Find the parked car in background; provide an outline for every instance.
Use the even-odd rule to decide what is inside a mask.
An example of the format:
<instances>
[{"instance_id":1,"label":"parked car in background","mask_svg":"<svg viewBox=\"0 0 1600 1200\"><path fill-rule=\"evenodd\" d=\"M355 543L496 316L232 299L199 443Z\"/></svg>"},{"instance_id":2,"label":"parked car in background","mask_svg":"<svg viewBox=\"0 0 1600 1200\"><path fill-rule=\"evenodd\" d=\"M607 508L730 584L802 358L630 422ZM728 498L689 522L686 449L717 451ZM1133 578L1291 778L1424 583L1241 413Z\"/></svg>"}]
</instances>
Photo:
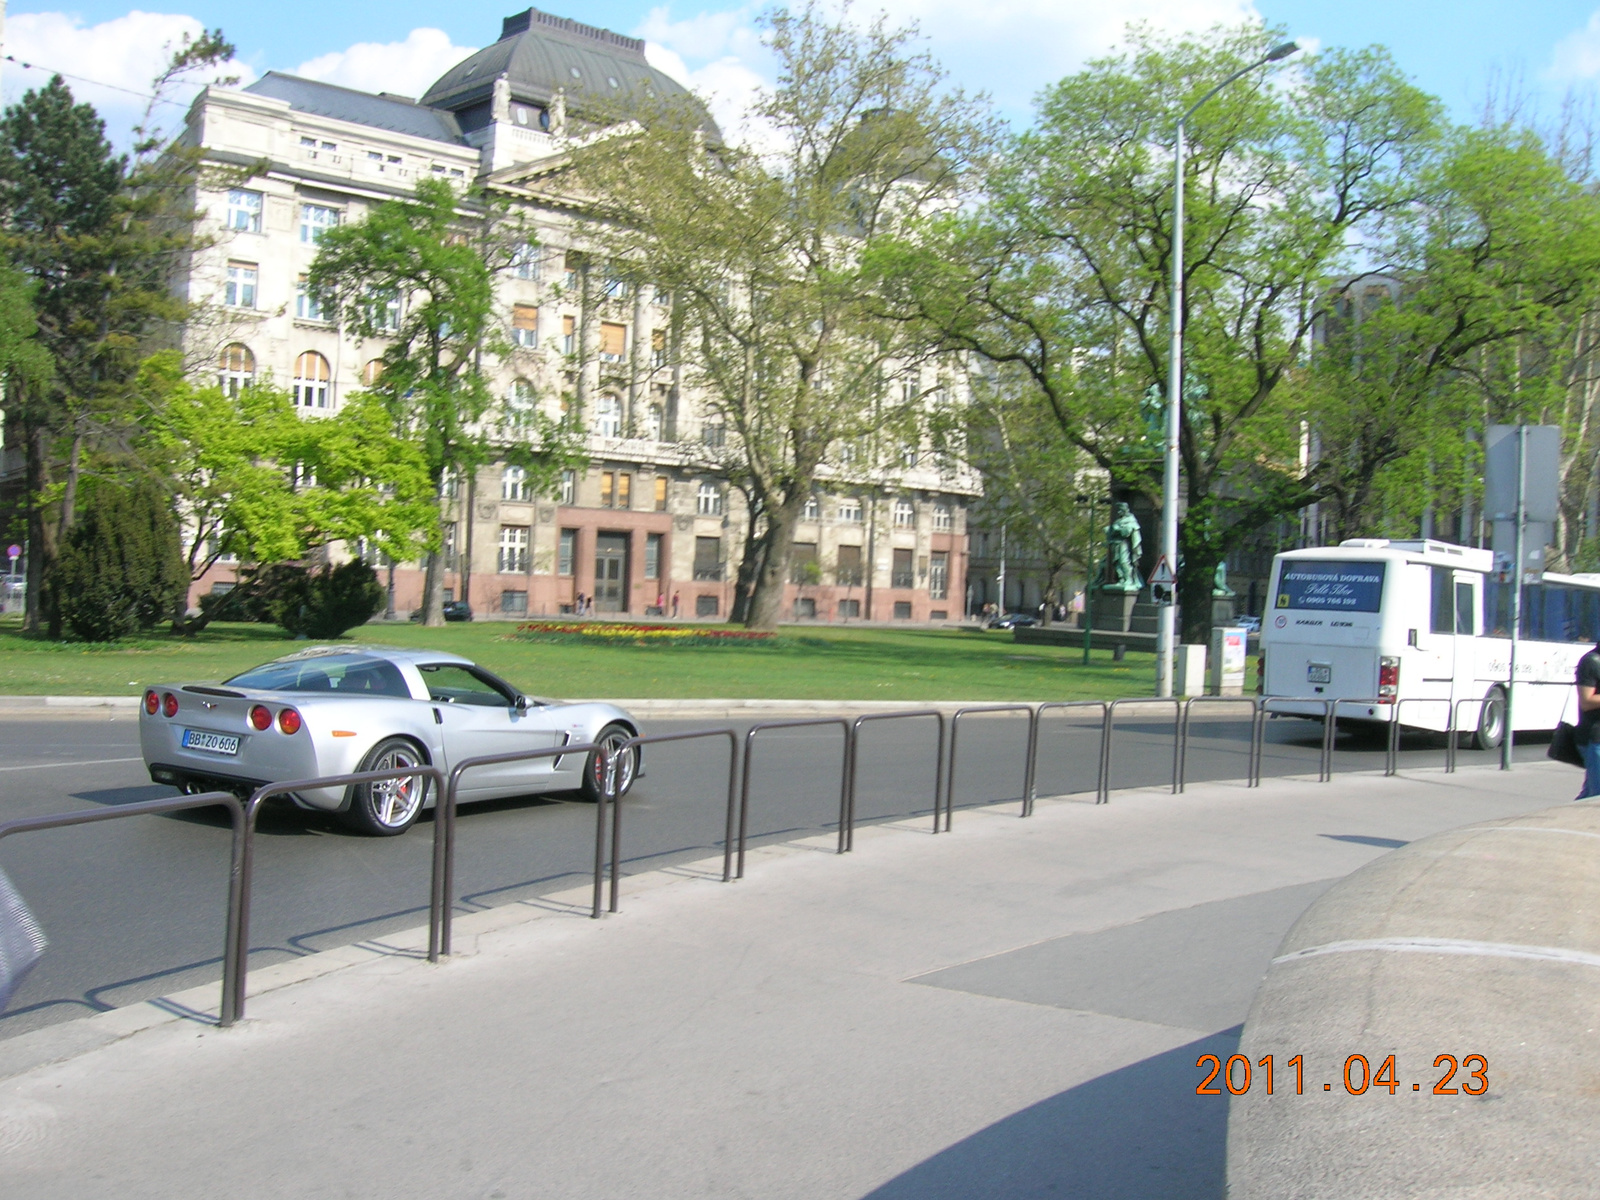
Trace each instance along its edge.
<instances>
[{"instance_id":1,"label":"parked car in background","mask_svg":"<svg viewBox=\"0 0 1600 1200\"><path fill-rule=\"evenodd\" d=\"M219 684L154 685L145 690L140 720L141 749L152 780L192 793L216 789L247 794L263 784L427 764L446 772L466 758L589 743L615 751L639 728L623 709L604 703L572 704L532 697L461 656L436 651L364 646L330 646L307 649L256 667ZM337 813L356 830L375 835L402 834L435 799L425 779L414 778L363 785L304 790L290 797L299 806ZM597 751L469 769L462 777L459 796L464 802L576 789L596 800L602 793L602 755ZM637 776L640 759L638 747L618 762L616 794L626 794Z\"/></svg>"},{"instance_id":2,"label":"parked car in background","mask_svg":"<svg viewBox=\"0 0 1600 1200\"><path fill-rule=\"evenodd\" d=\"M470 621L474 619L473 611L466 601L446 601L442 607L442 615L445 621L449 622ZM421 622L423 610L418 608L411 611L409 619L413 622Z\"/></svg>"},{"instance_id":3,"label":"parked car in background","mask_svg":"<svg viewBox=\"0 0 1600 1200\"><path fill-rule=\"evenodd\" d=\"M1243 628L1248 633L1259 633L1261 626L1260 616L1244 615L1236 618L1233 622L1234 627Z\"/></svg>"},{"instance_id":4,"label":"parked car in background","mask_svg":"<svg viewBox=\"0 0 1600 1200\"><path fill-rule=\"evenodd\" d=\"M1014 612L991 616L985 628L994 629L1011 629L1019 627L1028 627L1037 625L1039 621L1034 615L1020 612Z\"/></svg>"}]
</instances>

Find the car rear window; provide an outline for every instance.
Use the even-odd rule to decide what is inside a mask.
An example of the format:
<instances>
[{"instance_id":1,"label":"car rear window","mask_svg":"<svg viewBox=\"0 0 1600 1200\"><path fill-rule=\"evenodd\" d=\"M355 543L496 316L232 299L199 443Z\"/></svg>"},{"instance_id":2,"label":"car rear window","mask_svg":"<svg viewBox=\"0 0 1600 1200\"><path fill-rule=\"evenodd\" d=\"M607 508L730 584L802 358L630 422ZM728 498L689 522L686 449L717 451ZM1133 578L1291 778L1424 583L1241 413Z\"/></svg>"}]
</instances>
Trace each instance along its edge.
<instances>
[{"instance_id":1,"label":"car rear window","mask_svg":"<svg viewBox=\"0 0 1600 1200\"><path fill-rule=\"evenodd\" d=\"M1380 611L1386 565L1383 561L1369 562L1289 559L1282 562L1275 605L1279 609L1321 610L1374 613Z\"/></svg>"},{"instance_id":2,"label":"car rear window","mask_svg":"<svg viewBox=\"0 0 1600 1200\"><path fill-rule=\"evenodd\" d=\"M310 658L268 663L245 672L226 681L231 686L261 690L334 693L342 696L357 695L411 698L411 692L398 668L387 660L364 655L335 654Z\"/></svg>"}]
</instances>

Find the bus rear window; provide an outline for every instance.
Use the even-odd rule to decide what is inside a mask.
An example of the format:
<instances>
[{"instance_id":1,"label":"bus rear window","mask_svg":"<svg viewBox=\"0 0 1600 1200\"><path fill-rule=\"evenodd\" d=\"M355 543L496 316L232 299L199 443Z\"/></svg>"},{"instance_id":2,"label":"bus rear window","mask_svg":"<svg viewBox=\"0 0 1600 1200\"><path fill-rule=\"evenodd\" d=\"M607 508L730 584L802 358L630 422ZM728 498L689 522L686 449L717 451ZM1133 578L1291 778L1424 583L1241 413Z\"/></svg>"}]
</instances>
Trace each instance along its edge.
<instances>
[{"instance_id":1,"label":"bus rear window","mask_svg":"<svg viewBox=\"0 0 1600 1200\"><path fill-rule=\"evenodd\" d=\"M1377 613L1380 609L1386 564L1382 562L1359 562L1316 560L1287 560L1282 563L1275 601L1276 609L1290 609Z\"/></svg>"}]
</instances>

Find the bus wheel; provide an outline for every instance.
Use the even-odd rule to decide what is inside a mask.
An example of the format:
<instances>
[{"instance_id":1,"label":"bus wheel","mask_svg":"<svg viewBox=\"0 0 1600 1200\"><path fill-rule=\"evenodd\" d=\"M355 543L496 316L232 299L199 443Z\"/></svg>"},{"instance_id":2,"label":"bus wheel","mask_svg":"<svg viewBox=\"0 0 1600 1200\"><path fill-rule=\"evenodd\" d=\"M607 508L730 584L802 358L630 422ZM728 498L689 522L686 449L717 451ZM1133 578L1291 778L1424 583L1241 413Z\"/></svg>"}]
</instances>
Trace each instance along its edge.
<instances>
[{"instance_id":1,"label":"bus wheel","mask_svg":"<svg viewBox=\"0 0 1600 1200\"><path fill-rule=\"evenodd\" d=\"M1474 735L1474 745L1481 750L1494 750L1500 746L1504 738L1506 710L1504 691L1494 687L1489 692L1480 708L1478 725Z\"/></svg>"}]
</instances>

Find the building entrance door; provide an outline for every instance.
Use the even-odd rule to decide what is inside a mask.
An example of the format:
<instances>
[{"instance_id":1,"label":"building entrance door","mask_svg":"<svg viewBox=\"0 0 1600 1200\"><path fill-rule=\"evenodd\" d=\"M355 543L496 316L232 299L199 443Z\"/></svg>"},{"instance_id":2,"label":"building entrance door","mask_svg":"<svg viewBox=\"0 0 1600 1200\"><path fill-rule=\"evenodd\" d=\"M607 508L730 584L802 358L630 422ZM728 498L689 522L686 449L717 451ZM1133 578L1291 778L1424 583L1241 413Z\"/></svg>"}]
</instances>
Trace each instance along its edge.
<instances>
[{"instance_id":1,"label":"building entrance door","mask_svg":"<svg viewBox=\"0 0 1600 1200\"><path fill-rule=\"evenodd\" d=\"M594 595L594 608L596 612L627 612L627 572L628 538L626 534L600 533L596 539L596 549Z\"/></svg>"}]
</instances>

